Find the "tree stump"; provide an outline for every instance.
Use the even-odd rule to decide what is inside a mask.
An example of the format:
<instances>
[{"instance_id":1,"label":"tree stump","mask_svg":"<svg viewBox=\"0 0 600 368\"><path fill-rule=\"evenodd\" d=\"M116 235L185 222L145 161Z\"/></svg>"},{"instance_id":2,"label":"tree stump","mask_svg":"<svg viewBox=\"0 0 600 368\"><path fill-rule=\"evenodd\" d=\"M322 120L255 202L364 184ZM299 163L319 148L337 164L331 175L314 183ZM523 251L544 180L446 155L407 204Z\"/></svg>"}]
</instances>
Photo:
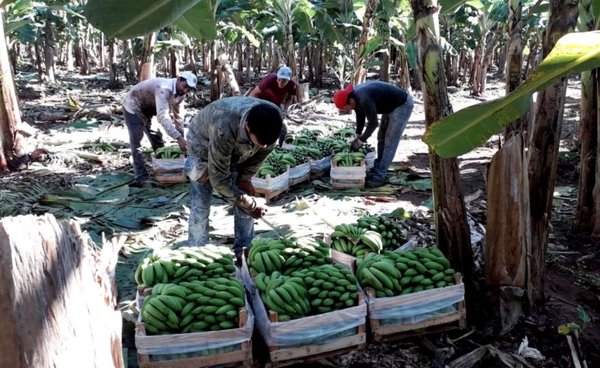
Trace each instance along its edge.
<instances>
[{"instance_id":1,"label":"tree stump","mask_svg":"<svg viewBox=\"0 0 600 368\"><path fill-rule=\"evenodd\" d=\"M78 224L73 221L57 221L52 215L30 216L0 218L0 326L0 345L2 349L0 356L0 367L36 367L123 367L121 340L122 318L116 307L116 286L114 282L114 271L120 246L117 242L105 243L101 251L94 249L86 234L82 234Z\"/></svg>"}]
</instances>

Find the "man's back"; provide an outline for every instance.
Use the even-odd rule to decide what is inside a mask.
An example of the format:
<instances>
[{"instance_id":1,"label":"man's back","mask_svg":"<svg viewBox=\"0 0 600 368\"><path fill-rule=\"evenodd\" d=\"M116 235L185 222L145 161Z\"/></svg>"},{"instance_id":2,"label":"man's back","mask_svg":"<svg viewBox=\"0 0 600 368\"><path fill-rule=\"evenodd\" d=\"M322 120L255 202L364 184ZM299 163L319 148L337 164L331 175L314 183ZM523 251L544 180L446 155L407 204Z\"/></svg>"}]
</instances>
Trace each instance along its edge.
<instances>
[{"instance_id":1,"label":"man's back","mask_svg":"<svg viewBox=\"0 0 600 368\"><path fill-rule=\"evenodd\" d=\"M378 81L369 81L354 87L353 93L357 103L357 110L367 113L369 109L374 108L377 114L388 114L398 107L405 103L407 98L407 92L404 90L389 83Z\"/></svg>"},{"instance_id":2,"label":"man's back","mask_svg":"<svg viewBox=\"0 0 600 368\"><path fill-rule=\"evenodd\" d=\"M133 114L140 113L147 117L151 117L157 115L157 105L156 100L157 96L161 99L168 103L171 98L175 93L175 79L159 78L152 78L140 82L131 88L128 92L123 101L123 105L126 110ZM182 101L185 96L181 96L178 102Z\"/></svg>"}]
</instances>

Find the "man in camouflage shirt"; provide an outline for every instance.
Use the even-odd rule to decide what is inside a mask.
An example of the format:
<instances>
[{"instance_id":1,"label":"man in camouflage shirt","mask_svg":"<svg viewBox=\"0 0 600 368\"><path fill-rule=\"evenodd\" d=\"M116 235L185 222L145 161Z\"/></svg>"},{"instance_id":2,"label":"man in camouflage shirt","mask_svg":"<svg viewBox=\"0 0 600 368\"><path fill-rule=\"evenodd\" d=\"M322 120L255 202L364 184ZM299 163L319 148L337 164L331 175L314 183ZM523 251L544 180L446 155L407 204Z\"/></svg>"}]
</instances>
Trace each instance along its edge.
<instances>
[{"instance_id":1,"label":"man in camouflage shirt","mask_svg":"<svg viewBox=\"0 0 600 368\"><path fill-rule=\"evenodd\" d=\"M256 193L252 184L251 179L272 150L280 134L283 124L281 111L277 106L270 102L250 97L231 97L211 102L191 120L186 138L188 153L185 163L185 171L191 181L191 211L189 221L189 246L202 246L208 243L209 218L211 197L214 189L227 201L234 204L234 251L239 260L243 247L249 247L254 235L254 220L263 216L266 212L266 208L258 205L253 197Z\"/></svg>"},{"instance_id":2,"label":"man in camouflage shirt","mask_svg":"<svg viewBox=\"0 0 600 368\"><path fill-rule=\"evenodd\" d=\"M152 128L151 117L156 116L159 123L168 135L175 140L184 152L186 148L180 106L188 92L196 89L197 79L193 73L185 71L181 73L178 78L154 78L145 80L132 87L122 101L126 124L128 129L135 177L135 183L131 186L143 186L148 177L148 173L145 166L143 153L141 147L141 141L145 133L149 140L154 151L164 146L164 141L160 130Z\"/></svg>"}]
</instances>

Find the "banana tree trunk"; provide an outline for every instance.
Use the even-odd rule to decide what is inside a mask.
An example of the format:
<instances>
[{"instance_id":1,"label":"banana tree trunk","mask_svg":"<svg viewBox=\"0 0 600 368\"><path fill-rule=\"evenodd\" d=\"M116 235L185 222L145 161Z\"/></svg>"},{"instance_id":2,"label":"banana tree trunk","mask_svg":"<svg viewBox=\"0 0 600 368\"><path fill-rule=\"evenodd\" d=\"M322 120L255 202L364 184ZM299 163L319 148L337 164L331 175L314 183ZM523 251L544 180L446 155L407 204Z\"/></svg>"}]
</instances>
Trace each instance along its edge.
<instances>
[{"instance_id":1,"label":"banana tree trunk","mask_svg":"<svg viewBox=\"0 0 600 368\"><path fill-rule=\"evenodd\" d=\"M509 4L509 15L508 20L509 40L506 47L507 51L506 66L507 73L506 88L507 93L516 89L522 82L523 37L522 36L523 29L522 12L522 0L511 0ZM527 123L522 118L507 126L503 133L506 140L515 132L519 132L523 133Z\"/></svg>"},{"instance_id":2,"label":"banana tree trunk","mask_svg":"<svg viewBox=\"0 0 600 368\"><path fill-rule=\"evenodd\" d=\"M487 178L487 196L488 200L486 234L486 245L484 257L486 266L485 270L486 282L497 303L493 307L500 318L500 333L505 334L512 330L521 317L523 309L523 299L527 285L527 258L531 253L531 235L528 172L524 140L524 130L528 113L507 127L504 133L506 142L492 158ZM521 82L522 39L521 0L511 0L509 7L509 17L508 21L509 37L506 66L508 73L506 88L507 93L517 88Z\"/></svg>"},{"instance_id":3,"label":"banana tree trunk","mask_svg":"<svg viewBox=\"0 0 600 368\"><path fill-rule=\"evenodd\" d=\"M443 159L430 151L430 163L432 175L435 210L435 219L437 240L438 246L450 261L453 267L465 275L466 298L471 300L473 291L471 284L474 263L470 240L470 235L463 195L461 189L457 159ZM418 57L421 88L423 94L426 122L427 126L452 113L452 108L449 102L443 61L443 51L440 45L439 24L439 6L437 0L411 0L417 37ZM467 307L471 303L467 299Z\"/></svg>"},{"instance_id":4,"label":"banana tree trunk","mask_svg":"<svg viewBox=\"0 0 600 368\"><path fill-rule=\"evenodd\" d=\"M250 81L251 77L252 69L252 58L255 54L253 51L254 48L251 46L249 42L246 45L244 52L245 64L245 70L244 77L245 81ZM239 72L242 73L243 69L243 65L242 63L239 69ZM240 54L240 57L242 57L242 54Z\"/></svg>"},{"instance_id":5,"label":"banana tree trunk","mask_svg":"<svg viewBox=\"0 0 600 368\"><path fill-rule=\"evenodd\" d=\"M493 30L487 34L486 39L486 44L482 61L480 78L481 78L479 86L479 95L483 95L486 93L487 79L487 71L490 64L492 60L494 49L497 43L499 33Z\"/></svg>"},{"instance_id":6,"label":"banana tree trunk","mask_svg":"<svg viewBox=\"0 0 600 368\"><path fill-rule=\"evenodd\" d=\"M390 29L389 24L389 17L386 12L382 12L378 17L375 22L375 26L377 33L382 39L381 53L380 80L385 82L389 82L390 57L389 46Z\"/></svg>"},{"instance_id":7,"label":"banana tree trunk","mask_svg":"<svg viewBox=\"0 0 600 368\"><path fill-rule=\"evenodd\" d=\"M369 33L373 17L378 4L380 0L368 0L365 5L365 11L362 22L362 30L360 36L357 50L354 59L354 68L353 83L356 85L365 81L366 77L366 72L364 68L364 63L368 55L365 54L365 50L367 46Z\"/></svg>"},{"instance_id":8,"label":"banana tree trunk","mask_svg":"<svg viewBox=\"0 0 600 368\"><path fill-rule=\"evenodd\" d=\"M136 61L131 50L131 40L124 40L123 43L123 57L125 64L126 62L125 68L126 72L125 73L126 80L129 82L134 82L137 78L137 73L138 69L136 63Z\"/></svg>"},{"instance_id":9,"label":"banana tree trunk","mask_svg":"<svg viewBox=\"0 0 600 368\"><path fill-rule=\"evenodd\" d=\"M406 51L406 46L402 46L397 48L397 60L396 64L398 65L398 72L400 75L398 85L402 88L409 90L411 89L411 76L408 58ZM406 41L403 35L400 40L406 45Z\"/></svg>"},{"instance_id":10,"label":"banana tree trunk","mask_svg":"<svg viewBox=\"0 0 600 368\"><path fill-rule=\"evenodd\" d=\"M529 280L530 286L528 293L530 303L538 304L544 301L544 283L546 267L546 253L549 225L552 212L552 200L557 168L557 161L563 115L566 86L566 78L565 78L538 93L534 113L535 115L531 132L531 141L529 147L529 174L531 213L532 243L532 254L529 267L530 271ZM543 48L544 57L548 55L560 37L574 30L578 15L577 0L551 0L548 21Z\"/></svg>"},{"instance_id":11,"label":"banana tree trunk","mask_svg":"<svg viewBox=\"0 0 600 368\"><path fill-rule=\"evenodd\" d=\"M576 231L590 231L592 228L592 217L594 213L594 205L593 190L597 180L600 180L600 176L597 176L596 169L597 151L599 147L597 138L599 121L598 120L598 103L597 98L598 94L597 87L599 69L581 73L580 129L580 139L581 145L580 154L581 160L579 181L578 200L575 220L573 226ZM582 32L594 30L595 21L591 7L592 3L591 0L580 0L579 5L579 17L578 30Z\"/></svg>"},{"instance_id":12,"label":"banana tree trunk","mask_svg":"<svg viewBox=\"0 0 600 368\"><path fill-rule=\"evenodd\" d=\"M40 83L44 81L44 76L43 59L41 50L40 45L41 40L36 40L34 45L35 57L36 70L38 75L38 79Z\"/></svg>"},{"instance_id":13,"label":"banana tree trunk","mask_svg":"<svg viewBox=\"0 0 600 368\"><path fill-rule=\"evenodd\" d=\"M105 60L106 54L105 40L104 33L100 33L99 50L99 66L100 68L104 68L106 59ZM110 65L110 60L109 63Z\"/></svg>"},{"instance_id":14,"label":"banana tree trunk","mask_svg":"<svg viewBox=\"0 0 600 368\"><path fill-rule=\"evenodd\" d=\"M0 72L3 77L0 80L0 172L5 172L9 170L8 161L17 155L21 149L18 143L21 141L18 136L20 135L17 130L17 126L21 123L21 115L12 72L8 56L6 40L3 25L3 12L0 8Z\"/></svg>"},{"instance_id":15,"label":"banana tree trunk","mask_svg":"<svg viewBox=\"0 0 600 368\"><path fill-rule=\"evenodd\" d=\"M66 45L65 48L65 66L67 71L74 71L75 67L74 59L73 55L74 51L73 46L73 41L69 40Z\"/></svg>"},{"instance_id":16,"label":"banana tree trunk","mask_svg":"<svg viewBox=\"0 0 600 368\"><path fill-rule=\"evenodd\" d=\"M597 151L596 158L596 179L594 188L593 193L593 203L592 230L591 234L592 238L596 243L600 243L600 155ZM597 130L597 135L596 144L600 149L600 126ZM596 80L596 88L597 94L600 94L600 76ZM596 99L600 98L598 95Z\"/></svg>"},{"instance_id":17,"label":"banana tree trunk","mask_svg":"<svg viewBox=\"0 0 600 368\"><path fill-rule=\"evenodd\" d=\"M482 78L486 78L484 77L482 69L484 56L484 52L486 43L486 36L482 35L479 40L474 53L474 58L472 66L470 82L471 86L471 95L476 96L481 95L481 90Z\"/></svg>"},{"instance_id":18,"label":"banana tree trunk","mask_svg":"<svg viewBox=\"0 0 600 368\"><path fill-rule=\"evenodd\" d=\"M119 86L118 77L118 66L116 58L116 54L115 49L117 45L115 41L111 39L108 43L108 51L109 73L109 88L116 88Z\"/></svg>"},{"instance_id":19,"label":"banana tree trunk","mask_svg":"<svg viewBox=\"0 0 600 368\"><path fill-rule=\"evenodd\" d=\"M292 23L291 14L286 21L286 45L287 61L287 65L291 68L293 77L298 75L296 61L296 56L294 44Z\"/></svg>"},{"instance_id":20,"label":"banana tree trunk","mask_svg":"<svg viewBox=\"0 0 600 368\"><path fill-rule=\"evenodd\" d=\"M140 81L153 78L155 77L154 62L154 57L153 48L156 41L156 33L154 32L145 36L143 42L142 51L140 59L140 69L139 73L140 77Z\"/></svg>"},{"instance_id":21,"label":"banana tree trunk","mask_svg":"<svg viewBox=\"0 0 600 368\"><path fill-rule=\"evenodd\" d=\"M169 71L168 75L173 78L177 76L179 73L178 51L174 48L170 48L168 53L169 57Z\"/></svg>"},{"instance_id":22,"label":"banana tree trunk","mask_svg":"<svg viewBox=\"0 0 600 368\"><path fill-rule=\"evenodd\" d=\"M524 77L528 77L531 71L534 70L537 63L537 58L539 50L538 46L539 42L537 35L532 35L532 37L529 41L528 45L529 51L529 55L525 66Z\"/></svg>"},{"instance_id":23,"label":"banana tree trunk","mask_svg":"<svg viewBox=\"0 0 600 368\"><path fill-rule=\"evenodd\" d=\"M44 54L45 70L46 80L49 82L55 82L55 61L54 54L55 54L53 42L53 32L51 24L52 24L50 17L51 17L51 13L48 9L44 30Z\"/></svg>"}]
</instances>

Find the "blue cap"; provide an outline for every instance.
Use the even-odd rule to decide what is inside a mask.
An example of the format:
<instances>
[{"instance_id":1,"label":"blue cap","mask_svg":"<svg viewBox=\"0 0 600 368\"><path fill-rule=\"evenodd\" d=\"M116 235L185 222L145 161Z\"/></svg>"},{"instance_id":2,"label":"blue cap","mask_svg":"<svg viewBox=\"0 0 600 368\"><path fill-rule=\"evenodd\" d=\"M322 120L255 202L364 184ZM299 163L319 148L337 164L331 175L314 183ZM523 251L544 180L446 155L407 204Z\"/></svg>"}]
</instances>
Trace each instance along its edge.
<instances>
[{"instance_id":1,"label":"blue cap","mask_svg":"<svg viewBox=\"0 0 600 368\"><path fill-rule=\"evenodd\" d=\"M282 66L278 71L277 74L277 78L280 79L290 80L292 75L292 72L290 68L286 66Z\"/></svg>"}]
</instances>

